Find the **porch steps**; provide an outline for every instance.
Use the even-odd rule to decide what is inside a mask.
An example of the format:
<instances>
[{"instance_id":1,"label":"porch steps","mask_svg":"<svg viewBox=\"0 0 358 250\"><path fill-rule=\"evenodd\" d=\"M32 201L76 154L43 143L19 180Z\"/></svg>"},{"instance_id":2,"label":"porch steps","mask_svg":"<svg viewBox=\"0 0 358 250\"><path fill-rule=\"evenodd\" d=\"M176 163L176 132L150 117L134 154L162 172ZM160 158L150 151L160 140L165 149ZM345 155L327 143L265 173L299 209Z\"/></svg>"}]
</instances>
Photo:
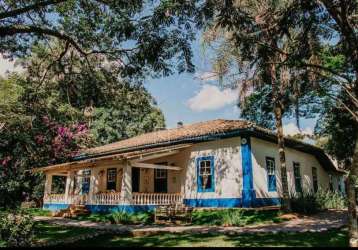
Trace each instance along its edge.
<instances>
[{"instance_id":1,"label":"porch steps","mask_svg":"<svg viewBox=\"0 0 358 250\"><path fill-rule=\"evenodd\" d=\"M62 209L59 211L53 214L53 217L74 218L80 215L86 215L90 214L90 211L84 206L86 205L78 205L72 204L66 209Z\"/></svg>"}]
</instances>

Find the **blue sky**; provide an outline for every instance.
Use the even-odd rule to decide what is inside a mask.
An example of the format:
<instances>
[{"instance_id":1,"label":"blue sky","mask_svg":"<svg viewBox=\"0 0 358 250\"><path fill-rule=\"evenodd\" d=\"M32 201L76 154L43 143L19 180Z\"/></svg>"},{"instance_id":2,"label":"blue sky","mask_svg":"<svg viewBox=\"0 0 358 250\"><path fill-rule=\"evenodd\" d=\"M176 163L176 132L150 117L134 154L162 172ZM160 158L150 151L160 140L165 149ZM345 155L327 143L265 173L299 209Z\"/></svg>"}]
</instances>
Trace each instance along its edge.
<instances>
[{"instance_id":1,"label":"blue sky","mask_svg":"<svg viewBox=\"0 0 358 250\"><path fill-rule=\"evenodd\" d=\"M194 55L194 63L196 67L196 74L190 74L186 73L180 74L176 74L168 77L157 79L150 79L145 82L146 87L156 100L159 106L163 112L166 120L166 124L168 128L175 127L179 120L186 124L220 118L225 119L239 119L240 112L236 105L238 91L232 90L220 90L215 84L202 81L197 76L206 72L210 71L210 51L203 51L199 39L193 43ZM301 119L301 128L307 133L312 133L315 123L315 119ZM293 119L284 119L286 133L293 133L297 132Z\"/></svg>"}]
</instances>

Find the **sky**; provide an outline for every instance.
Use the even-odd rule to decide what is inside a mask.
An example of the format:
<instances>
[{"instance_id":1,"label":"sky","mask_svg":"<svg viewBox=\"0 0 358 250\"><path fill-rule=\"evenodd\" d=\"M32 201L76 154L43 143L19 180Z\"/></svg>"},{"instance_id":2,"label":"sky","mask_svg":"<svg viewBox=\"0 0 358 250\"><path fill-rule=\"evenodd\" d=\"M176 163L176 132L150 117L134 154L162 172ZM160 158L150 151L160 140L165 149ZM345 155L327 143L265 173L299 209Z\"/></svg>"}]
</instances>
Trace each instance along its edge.
<instances>
[{"instance_id":1,"label":"sky","mask_svg":"<svg viewBox=\"0 0 358 250\"><path fill-rule=\"evenodd\" d=\"M221 90L213 81L203 81L200 76L204 75L208 76L211 67L210 62L210 52L202 48L199 38L193 44L194 56L193 61L196 67L196 73L192 74L185 73L181 74L176 74L169 77L158 79L150 79L145 82L146 87L156 100L159 106L163 112L166 120L166 124L169 129L177 126L177 122L181 121L186 124L215 119L239 119L240 111L237 107L238 90L225 89ZM287 136L300 133L295 123L294 119L284 119L284 132ZM306 134L313 134L316 119L301 119L301 125L302 132Z\"/></svg>"},{"instance_id":2,"label":"sky","mask_svg":"<svg viewBox=\"0 0 358 250\"><path fill-rule=\"evenodd\" d=\"M215 81L205 81L200 78L202 75L208 76L210 69L210 52L204 50L198 38L193 44L194 56L193 61L196 67L196 72L193 74L185 73L172 75L164 78L150 79L146 80L145 86L155 99L159 107L164 114L167 128L172 128L177 126L177 122L181 121L186 124L215 119L239 119L240 111L237 107L238 89L220 89L215 83ZM9 71L19 71L22 69L14 66L13 62L9 62L0 56L0 75L5 75ZM287 135L292 135L299 132L293 120L284 119L284 133ZM302 132L308 134L312 134L315 123L315 119L302 119L301 124Z\"/></svg>"}]
</instances>

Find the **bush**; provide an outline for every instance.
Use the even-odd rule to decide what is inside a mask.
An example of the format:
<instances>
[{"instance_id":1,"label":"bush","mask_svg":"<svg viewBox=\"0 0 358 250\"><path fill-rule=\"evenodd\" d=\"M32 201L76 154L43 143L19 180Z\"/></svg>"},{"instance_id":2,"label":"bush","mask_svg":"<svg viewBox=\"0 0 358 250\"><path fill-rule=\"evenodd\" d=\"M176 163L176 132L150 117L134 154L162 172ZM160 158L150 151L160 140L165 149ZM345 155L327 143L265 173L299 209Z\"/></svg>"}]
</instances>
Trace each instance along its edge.
<instances>
[{"instance_id":1,"label":"bush","mask_svg":"<svg viewBox=\"0 0 358 250\"><path fill-rule=\"evenodd\" d=\"M8 213L1 216L0 221L0 240L6 242L7 247L22 247L31 246L32 240L33 240L34 222L31 215L28 214L21 211L19 213L15 212L16 213Z\"/></svg>"},{"instance_id":2,"label":"bush","mask_svg":"<svg viewBox=\"0 0 358 250\"><path fill-rule=\"evenodd\" d=\"M345 197L340 193L336 191L334 191L319 189L316 194L316 198L319 205L321 207L324 209L342 209L347 208L347 198Z\"/></svg>"},{"instance_id":3,"label":"bush","mask_svg":"<svg viewBox=\"0 0 358 250\"><path fill-rule=\"evenodd\" d=\"M305 214L312 214L328 209L342 209L346 208L347 204L346 198L341 194L339 192L321 189L320 189L315 193L309 192L305 192L299 193L291 197L291 201L292 211Z\"/></svg>"},{"instance_id":4,"label":"bush","mask_svg":"<svg viewBox=\"0 0 358 250\"><path fill-rule=\"evenodd\" d=\"M223 226L243 226L247 224L247 217L244 216L244 211L240 209L228 209L226 210L225 210L222 216L222 222Z\"/></svg>"},{"instance_id":5,"label":"bush","mask_svg":"<svg viewBox=\"0 0 358 250\"><path fill-rule=\"evenodd\" d=\"M300 192L302 193L297 193L296 195L291 197L291 203L292 211L294 212L306 214L313 214L318 212L322 210L319 204L316 199L316 195L314 193L308 192Z\"/></svg>"},{"instance_id":6,"label":"bush","mask_svg":"<svg viewBox=\"0 0 358 250\"><path fill-rule=\"evenodd\" d=\"M154 215L153 212L146 212L134 213L130 213L119 211L121 212L116 212L112 213L109 217L111 222L115 224L149 224L153 222Z\"/></svg>"},{"instance_id":7,"label":"bush","mask_svg":"<svg viewBox=\"0 0 358 250\"><path fill-rule=\"evenodd\" d=\"M112 223L117 224L131 224L132 222L131 216L127 213L125 212L116 212L112 213L110 218Z\"/></svg>"}]
</instances>

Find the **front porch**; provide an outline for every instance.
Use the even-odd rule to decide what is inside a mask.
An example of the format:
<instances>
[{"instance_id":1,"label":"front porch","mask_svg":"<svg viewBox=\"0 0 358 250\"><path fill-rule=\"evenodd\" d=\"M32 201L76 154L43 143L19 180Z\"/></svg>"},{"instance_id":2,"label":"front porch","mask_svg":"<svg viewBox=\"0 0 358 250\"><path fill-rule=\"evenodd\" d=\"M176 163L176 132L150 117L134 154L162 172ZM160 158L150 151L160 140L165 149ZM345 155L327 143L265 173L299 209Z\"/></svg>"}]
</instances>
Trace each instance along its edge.
<instances>
[{"instance_id":1,"label":"front porch","mask_svg":"<svg viewBox=\"0 0 358 250\"><path fill-rule=\"evenodd\" d=\"M139 154L123 159L114 158L106 160L101 160L93 164L84 164L78 163L73 166L57 167L44 172L46 176L45 189L43 203L45 208L53 211L67 208L71 205L85 205L88 210L95 212L128 211L133 212L151 210L160 205L183 204L183 186L182 182L183 168L180 161L177 160L179 151L173 150L169 148L162 152L154 152L150 154Z\"/></svg>"}]
</instances>

